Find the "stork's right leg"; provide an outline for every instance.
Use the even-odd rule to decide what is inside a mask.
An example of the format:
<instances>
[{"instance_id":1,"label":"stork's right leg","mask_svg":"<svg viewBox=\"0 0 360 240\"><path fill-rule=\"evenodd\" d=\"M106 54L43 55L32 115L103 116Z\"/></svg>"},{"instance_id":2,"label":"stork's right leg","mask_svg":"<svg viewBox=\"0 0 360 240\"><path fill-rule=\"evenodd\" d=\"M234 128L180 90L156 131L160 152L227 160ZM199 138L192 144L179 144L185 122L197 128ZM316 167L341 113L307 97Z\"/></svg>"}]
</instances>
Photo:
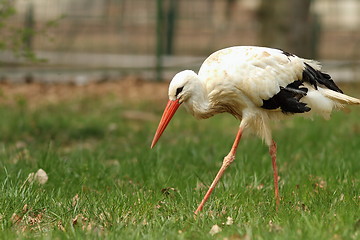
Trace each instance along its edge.
<instances>
[{"instance_id":1,"label":"stork's right leg","mask_svg":"<svg viewBox=\"0 0 360 240\"><path fill-rule=\"evenodd\" d=\"M277 148L276 144L274 140L272 140L272 142L270 146L269 147L269 151L272 161L273 172L274 182L274 188L276 204L276 209L277 211L280 203L279 191L278 182L278 172L276 162L276 156Z\"/></svg>"},{"instance_id":2,"label":"stork's right leg","mask_svg":"<svg viewBox=\"0 0 360 240\"><path fill-rule=\"evenodd\" d=\"M237 148L241 138L243 131L244 127L240 126L236 137L231 150L228 155L224 158L223 163L220 169L212 183L203 199L196 210L195 213L196 214L200 211L201 211L204 205L208 199L215 188L218 182L222 176L229 165L234 161Z\"/></svg>"}]
</instances>

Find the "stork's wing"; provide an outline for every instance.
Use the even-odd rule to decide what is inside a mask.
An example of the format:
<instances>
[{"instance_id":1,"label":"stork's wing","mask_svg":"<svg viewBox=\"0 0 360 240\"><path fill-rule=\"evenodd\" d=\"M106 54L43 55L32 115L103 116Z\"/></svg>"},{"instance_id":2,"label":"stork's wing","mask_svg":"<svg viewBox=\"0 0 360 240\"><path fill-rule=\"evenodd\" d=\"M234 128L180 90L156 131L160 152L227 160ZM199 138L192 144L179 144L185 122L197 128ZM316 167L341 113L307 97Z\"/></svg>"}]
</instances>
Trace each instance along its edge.
<instances>
[{"instance_id":1,"label":"stork's wing","mask_svg":"<svg viewBox=\"0 0 360 240\"><path fill-rule=\"evenodd\" d=\"M243 46L239 47L233 47L221 50L214 53L207 58L199 70L199 76L204 80L209 93L212 91L219 91L228 85L239 90L253 102L257 106L262 106L264 101L272 98L283 89L288 88L290 92L293 90L297 91L300 90L288 86L297 81L302 80L302 76L305 66L305 61L316 70L321 67L314 62L308 61L288 53L281 50L261 47L250 47Z\"/></svg>"}]
</instances>

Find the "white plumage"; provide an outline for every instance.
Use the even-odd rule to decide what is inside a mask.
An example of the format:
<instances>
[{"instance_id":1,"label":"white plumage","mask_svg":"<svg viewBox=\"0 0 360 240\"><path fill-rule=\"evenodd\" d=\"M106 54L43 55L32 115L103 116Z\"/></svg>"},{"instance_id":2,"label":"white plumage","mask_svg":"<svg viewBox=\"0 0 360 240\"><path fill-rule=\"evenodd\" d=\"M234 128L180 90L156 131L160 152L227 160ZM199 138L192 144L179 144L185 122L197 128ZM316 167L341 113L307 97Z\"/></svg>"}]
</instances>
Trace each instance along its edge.
<instances>
[{"instance_id":1,"label":"white plumage","mask_svg":"<svg viewBox=\"0 0 360 240\"><path fill-rule=\"evenodd\" d=\"M262 47L241 46L237 47L232 47L220 50L212 54L205 60L200 69L198 74L192 71L188 70L177 73L170 84L169 91L169 97L172 101L176 99L176 88L185 87L178 96L184 104L188 111L197 118L207 118L215 114L222 112L228 112L236 116L239 120L248 121L253 121L253 117L264 121L254 121L265 127L254 126L250 126L254 132L257 132L269 145L271 141L271 136L267 136L268 119L277 119L289 115L282 112L280 108L269 110L262 109L263 101L268 99L280 92L280 87L285 87L293 82L297 80L302 80L302 76L306 63L316 70L321 70L320 64L312 60L303 59L294 55L286 54L281 50ZM359 104L359 100L318 86L317 91L311 84L304 82L304 87L308 89L307 95L303 97L300 101L305 103L312 109L309 113L317 113L327 118L335 107L342 107L343 104Z\"/></svg>"},{"instance_id":2,"label":"white plumage","mask_svg":"<svg viewBox=\"0 0 360 240\"><path fill-rule=\"evenodd\" d=\"M238 46L220 50L212 54L205 60L197 74L189 69L175 75L170 84L168 93L169 100L152 143L152 147L156 144L178 107L183 104L190 113L197 118L208 118L218 113L227 112L233 115L241 121L239 131L231 151L224 159L223 165L205 197L195 213L199 212L229 164L234 160L237 146L244 129L250 129L264 139L269 148L274 170L275 195L277 204L279 204L276 161L276 145L272 138L268 121L298 114L307 115L316 113L328 118L334 108L341 108L345 104L360 104L360 100L346 95L341 91L327 74L321 72L321 65L316 61L304 59L278 49L250 46Z\"/></svg>"}]
</instances>

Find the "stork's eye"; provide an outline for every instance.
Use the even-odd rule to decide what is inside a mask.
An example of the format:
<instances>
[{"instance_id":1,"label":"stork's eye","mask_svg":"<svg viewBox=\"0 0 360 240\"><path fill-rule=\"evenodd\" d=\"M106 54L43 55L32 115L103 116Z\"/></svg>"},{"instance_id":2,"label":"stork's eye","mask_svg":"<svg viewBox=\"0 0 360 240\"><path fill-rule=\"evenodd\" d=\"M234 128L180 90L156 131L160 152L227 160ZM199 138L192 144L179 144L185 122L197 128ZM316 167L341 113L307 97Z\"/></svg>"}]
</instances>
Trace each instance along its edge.
<instances>
[{"instance_id":1,"label":"stork's eye","mask_svg":"<svg viewBox=\"0 0 360 240\"><path fill-rule=\"evenodd\" d=\"M175 96L177 97L179 93L183 90L184 87L180 87L176 89L176 95Z\"/></svg>"}]
</instances>

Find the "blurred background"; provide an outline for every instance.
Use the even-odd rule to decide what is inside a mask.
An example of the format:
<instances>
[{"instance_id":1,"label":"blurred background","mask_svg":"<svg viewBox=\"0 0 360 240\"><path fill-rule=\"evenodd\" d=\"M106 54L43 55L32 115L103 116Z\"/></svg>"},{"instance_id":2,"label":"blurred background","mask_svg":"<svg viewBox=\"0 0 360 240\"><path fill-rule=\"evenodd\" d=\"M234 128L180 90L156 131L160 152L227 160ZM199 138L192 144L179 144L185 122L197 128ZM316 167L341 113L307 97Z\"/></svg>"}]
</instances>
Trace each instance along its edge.
<instances>
[{"instance_id":1,"label":"blurred background","mask_svg":"<svg viewBox=\"0 0 360 240\"><path fill-rule=\"evenodd\" d=\"M134 75L145 80L169 80L176 71L186 68L197 70L206 56L217 50L228 46L241 45L258 45L284 49L303 57L315 58L323 62L325 71L330 73L336 81L358 81L360 74L360 0L179 0L1 0L0 5L0 81L25 82L74 82L79 85L92 82L119 80L125 76Z\"/></svg>"}]
</instances>

